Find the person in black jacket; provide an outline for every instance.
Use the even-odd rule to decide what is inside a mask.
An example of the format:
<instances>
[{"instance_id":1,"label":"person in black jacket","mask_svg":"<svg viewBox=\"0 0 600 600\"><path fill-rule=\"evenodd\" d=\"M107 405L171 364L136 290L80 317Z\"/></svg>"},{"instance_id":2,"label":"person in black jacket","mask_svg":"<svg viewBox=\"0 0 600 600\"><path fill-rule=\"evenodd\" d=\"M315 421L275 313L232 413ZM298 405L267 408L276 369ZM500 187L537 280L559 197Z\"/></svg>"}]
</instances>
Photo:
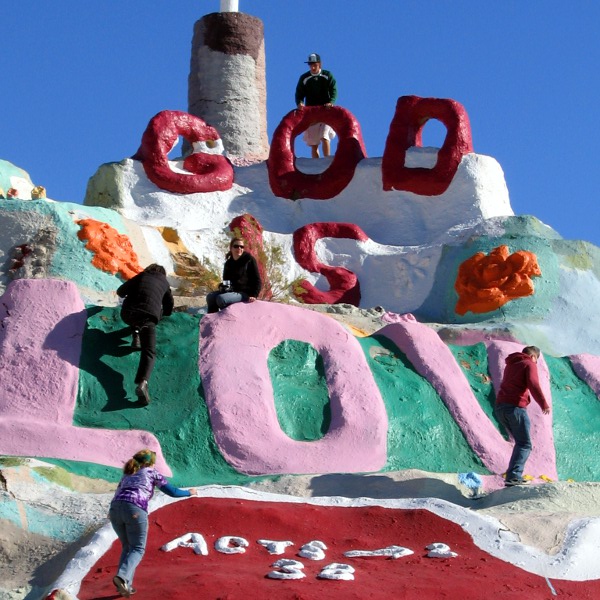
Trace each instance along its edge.
<instances>
[{"instance_id":1,"label":"person in black jacket","mask_svg":"<svg viewBox=\"0 0 600 600\"><path fill-rule=\"evenodd\" d=\"M156 355L156 337L155 328L162 317L171 315L173 310L174 302L164 267L157 264L151 264L140 273L121 285L117 290L118 297L125 298L122 306L121 317L125 323L133 327L133 338L132 347L141 350L140 360L135 380L137 397L146 405L150 403L150 398L148 390L148 382L154 366Z\"/></svg>"},{"instance_id":2,"label":"person in black jacket","mask_svg":"<svg viewBox=\"0 0 600 600\"><path fill-rule=\"evenodd\" d=\"M219 291L211 292L207 295L207 313L214 313L232 304L240 302L255 302L260 292L262 285L258 268L255 258L249 253L245 251L245 243L243 239L235 237L231 240L223 271L223 282L219 287Z\"/></svg>"}]
</instances>

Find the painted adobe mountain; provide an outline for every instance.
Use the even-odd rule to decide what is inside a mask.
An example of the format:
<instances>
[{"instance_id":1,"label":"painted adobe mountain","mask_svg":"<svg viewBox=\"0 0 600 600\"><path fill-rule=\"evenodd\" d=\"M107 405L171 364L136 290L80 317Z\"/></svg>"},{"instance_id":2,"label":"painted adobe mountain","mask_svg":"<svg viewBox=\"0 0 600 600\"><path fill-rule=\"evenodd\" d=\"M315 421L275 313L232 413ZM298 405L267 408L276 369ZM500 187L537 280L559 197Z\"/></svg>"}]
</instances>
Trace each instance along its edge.
<instances>
[{"instance_id":1,"label":"painted adobe mountain","mask_svg":"<svg viewBox=\"0 0 600 600\"><path fill-rule=\"evenodd\" d=\"M2 298L0 304L0 455L42 459L75 474L116 483L124 460L142 446L157 449L159 467L177 486L261 484L283 475L386 474L411 469L432 473L477 473L486 491L499 490L511 448L491 413L506 355L528 343L540 346L542 383L554 409L551 423L532 406L534 450L526 468L536 482L567 480L599 482L598 422L600 383L599 321L592 301L599 291L600 249L585 242L567 240L532 216L514 216L501 168L493 158L473 152L467 112L457 101L406 96L397 101L383 158L367 158L358 121L344 107L289 112L274 133L267 161L226 155L220 131L193 114L163 110L151 119L132 158L102 165L90 180L84 206L47 200L25 172L5 161L0 161L0 241ZM150 386L153 402L144 408L135 401L133 376L139 355L131 351L129 332L120 319L115 288L153 261L165 265L177 297L178 311L157 328L159 355ZM265 284L261 303L233 306L218 315L204 315L204 294L218 282L228 238L241 233L260 264ZM335 157L316 161L295 158L293 142L314 119L329 122L339 134ZM448 129L442 148L422 148L421 135L427 119L439 119ZM23 527L23 516L8 494L0 505L1 518ZM171 160L171 148L182 137L193 153Z\"/></svg>"}]
</instances>

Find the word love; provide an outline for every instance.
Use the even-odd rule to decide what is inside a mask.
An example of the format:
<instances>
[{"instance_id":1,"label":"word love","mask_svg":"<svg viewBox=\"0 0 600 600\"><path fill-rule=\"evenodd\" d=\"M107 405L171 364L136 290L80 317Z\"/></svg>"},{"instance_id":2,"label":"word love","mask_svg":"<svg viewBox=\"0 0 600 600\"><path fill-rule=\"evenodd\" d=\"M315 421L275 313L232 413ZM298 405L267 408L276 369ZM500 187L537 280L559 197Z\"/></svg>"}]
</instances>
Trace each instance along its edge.
<instances>
[{"instance_id":1,"label":"word love","mask_svg":"<svg viewBox=\"0 0 600 600\"><path fill-rule=\"evenodd\" d=\"M212 432L221 454L234 469L243 474L336 473L377 472L388 462L388 430L391 426L385 404L361 345L340 323L325 315L284 304L259 302L248 305L241 303L230 307L232 319L203 317L200 324L198 368L211 421L221 425ZM71 282L49 279L13 280L0 300L0 344L3 353L0 362L0 437L5 455L36 456L40 424L44 423L46 456L69 460L86 460L117 467L122 464L123 447L133 453L149 444L157 450L157 467L169 477L172 473L163 455L160 441L150 431L74 426L81 358L81 341L85 335L87 314L77 287ZM409 315L386 315L390 323L377 332L403 352L415 371L432 385L472 449L490 472L503 473L513 447L504 439L482 407L454 355L437 332ZM294 440L284 432L278 419L267 360L272 349L288 338L309 344L322 356L330 401L332 430L316 441L306 442ZM558 477L551 419L533 431L534 469L554 480ZM520 348L516 343L488 336L485 342L492 383L499 385L506 356ZM597 392L600 375L600 357L584 354L568 356L579 378ZM33 386L15 386L17 381L30 381L33 373L55 400L56 422L49 423L43 406L33 401ZM231 339L236 339L236 378L224 366L231 360ZM542 361L541 384L550 396L550 375L546 364ZM243 436L239 429L239 410L245 415ZM256 322L270 322L257 336ZM49 338L59 351L47 352Z\"/></svg>"}]
</instances>

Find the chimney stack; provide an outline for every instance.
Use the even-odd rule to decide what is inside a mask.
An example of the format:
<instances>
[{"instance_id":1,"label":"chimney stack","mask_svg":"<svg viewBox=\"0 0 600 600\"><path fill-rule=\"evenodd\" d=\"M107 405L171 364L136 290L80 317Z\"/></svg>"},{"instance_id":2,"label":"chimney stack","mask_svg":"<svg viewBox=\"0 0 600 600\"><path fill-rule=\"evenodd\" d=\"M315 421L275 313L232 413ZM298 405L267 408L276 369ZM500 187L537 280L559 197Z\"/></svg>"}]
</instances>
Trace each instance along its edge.
<instances>
[{"instance_id":1,"label":"chimney stack","mask_svg":"<svg viewBox=\"0 0 600 600\"><path fill-rule=\"evenodd\" d=\"M221 0L221 12L206 15L196 22L194 29L190 72L188 82L188 112L199 117L219 131L226 151L233 163L239 165L250 164L264 160L268 157L269 147L267 132L266 105L266 73L263 24L260 19L237 11L238 0Z\"/></svg>"}]
</instances>

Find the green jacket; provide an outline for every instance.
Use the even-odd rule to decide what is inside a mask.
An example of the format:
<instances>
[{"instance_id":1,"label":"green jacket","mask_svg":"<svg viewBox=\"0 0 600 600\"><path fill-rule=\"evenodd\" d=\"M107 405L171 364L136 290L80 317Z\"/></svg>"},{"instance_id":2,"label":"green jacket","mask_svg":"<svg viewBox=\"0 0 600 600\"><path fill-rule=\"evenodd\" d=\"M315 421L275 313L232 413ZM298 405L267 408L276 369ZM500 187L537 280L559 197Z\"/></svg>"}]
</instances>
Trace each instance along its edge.
<instances>
[{"instance_id":1,"label":"green jacket","mask_svg":"<svg viewBox=\"0 0 600 600\"><path fill-rule=\"evenodd\" d=\"M329 71L322 69L318 75L312 75L310 71L305 73L300 76L296 89L295 97L296 105L303 101L306 106L314 106L323 105L329 103L334 103L337 97L337 85L333 74Z\"/></svg>"}]
</instances>

